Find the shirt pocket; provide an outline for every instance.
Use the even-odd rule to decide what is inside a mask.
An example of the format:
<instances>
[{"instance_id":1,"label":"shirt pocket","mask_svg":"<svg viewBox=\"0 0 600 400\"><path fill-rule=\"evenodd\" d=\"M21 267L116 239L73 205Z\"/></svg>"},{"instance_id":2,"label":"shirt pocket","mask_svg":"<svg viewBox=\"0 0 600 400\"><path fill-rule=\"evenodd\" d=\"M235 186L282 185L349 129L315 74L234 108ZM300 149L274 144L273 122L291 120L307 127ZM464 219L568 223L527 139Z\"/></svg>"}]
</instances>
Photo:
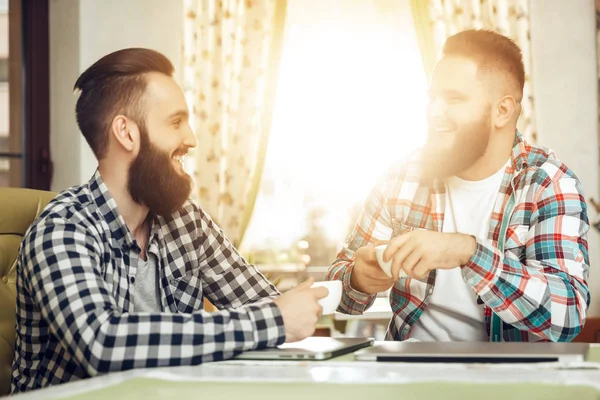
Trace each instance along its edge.
<instances>
[{"instance_id":1,"label":"shirt pocket","mask_svg":"<svg viewBox=\"0 0 600 400\"><path fill-rule=\"evenodd\" d=\"M399 219L392 219L392 237L400 236L401 235L415 230L419 230L423 228L421 228L412 226L411 225L406 223L406 222Z\"/></svg>"},{"instance_id":2,"label":"shirt pocket","mask_svg":"<svg viewBox=\"0 0 600 400\"><path fill-rule=\"evenodd\" d=\"M187 274L179 278L173 279L169 283L175 302L178 311L182 313L190 313L204 309L203 308L203 299L202 280L191 274Z\"/></svg>"}]
</instances>

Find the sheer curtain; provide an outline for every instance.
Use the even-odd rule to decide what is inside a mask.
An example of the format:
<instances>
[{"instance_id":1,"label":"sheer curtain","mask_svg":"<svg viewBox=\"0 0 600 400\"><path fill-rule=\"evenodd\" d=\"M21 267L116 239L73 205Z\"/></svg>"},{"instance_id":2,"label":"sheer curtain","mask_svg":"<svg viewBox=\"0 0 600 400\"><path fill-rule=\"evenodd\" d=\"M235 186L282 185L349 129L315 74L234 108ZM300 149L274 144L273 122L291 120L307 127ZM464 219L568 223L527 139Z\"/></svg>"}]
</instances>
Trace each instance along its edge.
<instances>
[{"instance_id":1,"label":"sheer curtain","mask_svg":"<svg viewBox=\"0 0 600 400\"><path fill-rule=\"evenodd\" d=\"M194 197L219 225L234 244L239 246L252 212L262 173L269 134L286 7L286 0L185 0L184 11L184 90L191 110L192 126L197 136L198 144L186 166L194 178L195 186Z\"/></svg>"}]
</instances>

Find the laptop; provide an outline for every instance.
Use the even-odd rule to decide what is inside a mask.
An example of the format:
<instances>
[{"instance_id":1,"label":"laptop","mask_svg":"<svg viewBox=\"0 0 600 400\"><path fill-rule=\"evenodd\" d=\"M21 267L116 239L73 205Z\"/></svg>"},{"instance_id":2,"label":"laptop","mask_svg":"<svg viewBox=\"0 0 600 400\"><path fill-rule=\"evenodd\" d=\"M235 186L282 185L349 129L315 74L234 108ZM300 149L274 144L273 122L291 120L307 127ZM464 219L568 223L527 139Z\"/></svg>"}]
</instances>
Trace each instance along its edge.
<instances>
[{"instance_id":1,"label":"laptop","mask_svg":"<svg viewBox=\"0 0 600 400\"><path fill-rule=\"evenodd\" d=\"M581 362L587 359L589 344L585 343L503 342L499 343L481 342L379 342L372 347L358 351L354 356L355 360L364 361L407 362L417 362L426 363L430 362L449 363L525 363L548 362Z\"/></svg>"},{"instance_id":2,"label":"laptop","mask_svg":"<svg viewBox=\"0 0 600 400\"><path fill-rule=\"evenodd\" d=\"M255 360L323 360L347 354L366 347L371 346L374 342L374 338L342 338L320 337L309 337L304 340L292 343L286 343L278 347L258 350L247 351L237 356L236 359Z\"/></svg>"}]
</instances>

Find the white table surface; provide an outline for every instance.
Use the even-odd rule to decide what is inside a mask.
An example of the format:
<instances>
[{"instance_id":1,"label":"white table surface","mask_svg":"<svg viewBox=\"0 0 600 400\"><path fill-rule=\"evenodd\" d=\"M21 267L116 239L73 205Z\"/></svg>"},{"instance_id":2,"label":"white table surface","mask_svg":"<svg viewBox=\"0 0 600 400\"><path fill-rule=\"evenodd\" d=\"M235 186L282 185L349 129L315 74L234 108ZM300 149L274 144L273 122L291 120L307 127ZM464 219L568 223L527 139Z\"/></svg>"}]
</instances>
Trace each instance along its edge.
<instances>
[{"instance_id":1,"label":"white table surface","mask_svg":"<svg viewBox=\"0 0 600 400\"><path fill-rule=\"evenodd\" d=\"M338 361L252 361L233 360L194 366L132 370L64 384L16 396L19 399L54 399L79 394L117 384L136 378L150 378L173 381L234 383L239 382L315 383L354 384L394 384L427 382L508 383L536 383L562 385L585 385L600 389L600 363L580 363L567 365L556 363L524 364L433 364Z\"/></svg>"}]
</instances>

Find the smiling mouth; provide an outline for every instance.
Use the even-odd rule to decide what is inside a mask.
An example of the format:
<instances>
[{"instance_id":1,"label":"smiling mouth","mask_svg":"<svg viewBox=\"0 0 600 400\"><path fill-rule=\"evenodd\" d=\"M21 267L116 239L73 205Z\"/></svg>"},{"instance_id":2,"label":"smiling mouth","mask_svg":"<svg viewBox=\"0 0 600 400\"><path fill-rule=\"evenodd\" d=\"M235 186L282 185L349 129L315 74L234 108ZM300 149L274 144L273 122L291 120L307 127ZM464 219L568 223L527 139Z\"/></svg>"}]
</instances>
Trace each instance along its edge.
<instances>
[{"instance_id":1,"label":"smiling mouth","mask_svg":"<svg viewBox=\"0 0 600 400\"><path fill-rule=\"evenodd\" d=\"M452 132L456 130L456 126L447 122L443 122L439 121L441 122L429 122L428 126L429 130L429 132L436 133L443 133Z\"/></svg>"},{"instance_id":2,"label":"smiling mouth","mask_svg":"<svg viewBox=\"0 0 600 400\"><path fill-rule=\"evenodd\" d=\"M172 157L173 163L182 167L183 169L184 161L186 154L185 152L177 151L179 152L175 152Z\"/></svg>"},{"instance_id":3,"label":"smiling mouth","mask_svg":"<svg viewBox=\"0 0 600 400\"><path fill-rule=\"evenodd\" d=\"M432 137L445 138L449 138L455 135L456 131L453 127L445 125L443 126L431 126L428 130L428 134Z\"/></svg>"}]
</instances>

